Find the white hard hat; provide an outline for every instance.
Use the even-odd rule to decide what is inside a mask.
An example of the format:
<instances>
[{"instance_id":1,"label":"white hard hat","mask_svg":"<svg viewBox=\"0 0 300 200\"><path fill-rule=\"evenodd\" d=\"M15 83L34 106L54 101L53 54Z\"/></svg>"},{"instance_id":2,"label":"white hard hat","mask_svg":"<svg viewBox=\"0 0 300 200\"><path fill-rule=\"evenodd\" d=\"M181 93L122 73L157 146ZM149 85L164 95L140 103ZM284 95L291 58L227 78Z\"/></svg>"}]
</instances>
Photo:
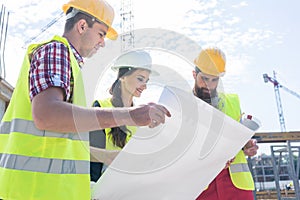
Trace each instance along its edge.
<instances>
[{"instance_id":1,"label":"white hard hat","mask_svg":"<svg viewBox=\"0 0 300 200\"><path fill-rule=\"evenodd\" d=\"M152 69L152 59L149 53L143 50L132 50L121 55L116 59L111 68L115 71L119 70L121 68L129 67L142 69L149 70L151 73L151 75L158 75L160 74Z\"/></svg>"}]
</instances>

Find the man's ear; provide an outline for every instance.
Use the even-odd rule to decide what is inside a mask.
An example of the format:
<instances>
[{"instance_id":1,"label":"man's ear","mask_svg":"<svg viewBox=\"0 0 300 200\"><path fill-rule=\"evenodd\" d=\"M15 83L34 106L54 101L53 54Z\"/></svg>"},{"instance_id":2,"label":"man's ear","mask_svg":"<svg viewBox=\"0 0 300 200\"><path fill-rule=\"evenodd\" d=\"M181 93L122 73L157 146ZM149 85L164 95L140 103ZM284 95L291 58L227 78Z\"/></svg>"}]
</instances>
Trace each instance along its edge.
<instances>
[{"instance_id":1,"label":"man's ear","mask_svg":"<svg viewBox=\"0 0 300 200\"><path fill-rule=\"evenodd\" d=\"M196 80L197 74L195 70L192 71L194 79Z\"/></svg>"},{"instance_id":2,"label":"man's ear","mask_svg":"<svg viewBox=\"0 0 300 200\"><path fill-rule=\"evenodd\" d=\"M88 25L86 21L87 20L82 19L78 21L77 24L77 29L79 33L81 33L85 32L86 29Z\"/></svg>"},{"instance_id":3,"label":"man's ear","mask_svg":"<svg viewBox=\"0 0 300 200\"><path fill-rule=\"evenodd\" d=\"M124 77L126 76L122 76L118 79L121 81L124 81Z\"/></svg>"}]
</instances>

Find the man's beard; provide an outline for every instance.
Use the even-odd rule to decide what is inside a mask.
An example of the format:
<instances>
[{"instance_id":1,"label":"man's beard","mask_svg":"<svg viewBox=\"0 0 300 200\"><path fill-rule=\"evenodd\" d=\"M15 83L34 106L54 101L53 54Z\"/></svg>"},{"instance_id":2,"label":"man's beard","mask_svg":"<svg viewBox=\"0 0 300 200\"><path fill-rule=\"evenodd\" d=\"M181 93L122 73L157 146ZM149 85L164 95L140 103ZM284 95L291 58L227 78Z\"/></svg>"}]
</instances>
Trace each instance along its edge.
<instances>
[{"instance_id":1,"label":"man's beard","mask_svg":"<svg viewBox=\"0 0 300 200\"><path fill-rule=\"evenodd\" d=\"M203 88L198 87L195 83L194 90L194 92L193 90L195 96L196 96L202 100L210 104L212 104L212 99L215 99L217 97L217 93L216 89L215 89L211 91L210 91L206 88L201 87Z\"/></svg>"}]
</instances>

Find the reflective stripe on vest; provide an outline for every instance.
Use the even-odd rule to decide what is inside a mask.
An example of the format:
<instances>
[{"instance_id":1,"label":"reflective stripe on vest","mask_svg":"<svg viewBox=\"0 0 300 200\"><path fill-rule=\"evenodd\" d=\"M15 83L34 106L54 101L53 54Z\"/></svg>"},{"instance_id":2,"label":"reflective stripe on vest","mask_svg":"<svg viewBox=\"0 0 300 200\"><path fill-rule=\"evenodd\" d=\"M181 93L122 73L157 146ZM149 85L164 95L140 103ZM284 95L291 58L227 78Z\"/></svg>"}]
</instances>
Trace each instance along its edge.
<instances>
[{"instance_id":1,"label":"reflective stripe on vest","mask_svg":"<svg viewBox=\"0 0 300 200\"><path fill-rule=\"evenodd\" d=\"M232 164L230 165L230 169L231 173L246 172L250 172L249 168L247 163L239 163L237 164Z\"/></svg>"},{"instance_id":2,"label":"reflective stripe on vest","mask_svg":"<svg viewBox=\"0 0 300 200\"><path fill-rule=\"evenodd\" d=\"M56 159L52 159L33 157L23 156L19 155L5 154L0 154L1 159L0 162L0 167L6 168L8 169L23 170L35 172L39 172L57 174L84 174L89 173L89 161L67 160Z\"/></svg>"},{"instance_id":3,"label":"reflective stripe on vest","mask_svg":"<svg viewBox=\"0 0 300 200\"><path fill-rule=\"evenodd\" d=\"M21 119L14 119L10 122L1 122L0 125L0 134L10 134L10 132L20 132L37 136L53 137L62 138L67 138L73 140L89 141L88 140L87 134L69 133L61 133L53 132L42 130L37 129L32 121ZM26 127L25 129L23 128Z\"/></svg>"}]
</instances>

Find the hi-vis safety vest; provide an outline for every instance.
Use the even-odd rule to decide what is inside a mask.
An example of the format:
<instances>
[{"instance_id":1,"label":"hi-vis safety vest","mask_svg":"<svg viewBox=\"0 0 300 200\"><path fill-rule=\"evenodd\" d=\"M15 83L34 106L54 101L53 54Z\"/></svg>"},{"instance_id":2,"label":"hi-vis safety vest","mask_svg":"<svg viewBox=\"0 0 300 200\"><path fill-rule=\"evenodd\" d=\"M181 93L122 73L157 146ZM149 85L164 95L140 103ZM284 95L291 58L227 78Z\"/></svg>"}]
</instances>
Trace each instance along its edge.
<instances>
[{"instance_id":1,"label":"hi-vis safety vest","mask_svg":"<svg viewBox=\"0 0 300 200\"><path fill-rule=\"evenodd\" d=\"M0 124L0 199L9 200L90 200L89 149L88 133L59 133L37 129L32 119L31 106L29 95L29 86L28 82L31 54L34 50L42 45L51 41L58 41L63 43L68 47L70 55L72 72L74 80L73 99L73 104L85 106L85 98L83 85L80 68L67 40L59 36L53 36L55 37L51 40L41 44L34 44L29 47L25 56L20 74L9 106ZM74 118L76 121L76 113L74 112Z\"/></svg>"},{"instance_id":2,"label":"hi-vis safety vest","mask_svg":"<svg viewBox=\"0 0 300 200\"><path fill-rule=\"evenodd\" d=\"M230 164L229 170L231 179L235 187L245 190L254 190L254 183L251 172L250 172L246 158L244 153L241 149L235 157L234 162ZM239 121L241 113L240 108L240 104L238 96L235 94L221 94L223 93L219 94L220 101L219 102L219 108L221 111L235 120Z\"/></svg>"},{"instance_id":3,"label":"hi-vis safety vest","mask_svg":"<svg viewBox=\"0 0 300 200\"><path fill-rule=\"evenodd\" d=\"M119 147L115 145L114 144L112 138L109 133L110 133L111 129L110 128L106 128L105 130L106 140L106 149L109 150L119 150L123 149ZM111 98L108 98L103 100L98 100L99 103L101 107L115 107L112 105ZM129 131L130 129L131 133L128 133L126 139L126 144L129 141L133 133L134 134L136 132L137 128L136 126L126 126Z\"/></svg>"}]
</instances>

